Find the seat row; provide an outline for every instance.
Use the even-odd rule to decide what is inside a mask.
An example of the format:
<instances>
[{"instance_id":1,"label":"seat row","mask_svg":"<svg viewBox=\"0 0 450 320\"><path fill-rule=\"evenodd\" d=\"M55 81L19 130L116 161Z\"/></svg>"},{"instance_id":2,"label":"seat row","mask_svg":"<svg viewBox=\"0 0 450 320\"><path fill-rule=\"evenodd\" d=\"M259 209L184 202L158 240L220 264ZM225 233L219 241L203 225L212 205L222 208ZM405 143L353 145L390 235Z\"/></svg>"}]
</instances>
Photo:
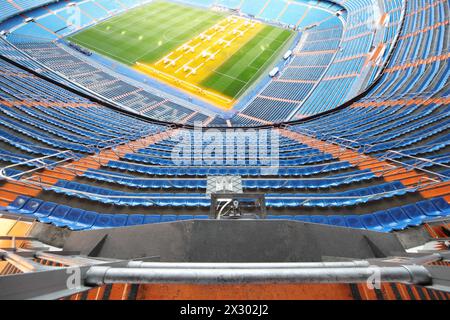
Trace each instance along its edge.
<instances>
[{"instance_id":1,"label":"seat row","mask_svg":"<svg viewBox=\"0 0 450 320\"><path fill-rule=\"evenodd\" d=\"M122 161L111 160L106 165L107 168L126 170L125 171L142 173L150 175L165 176L212 176L235 175L256 177L257 176L266 175L264 168L248 167L218 167L214 166L210 167L180 167L170 166L166 167L146 165ZM322 164L310 165L298 167L280 167L275 174L279 176L308 176L316 174L336 171L350 168L354 166L345 160L340 162L335 162Z\"/></svg>"},{"instance_id":2,"label":"seat row","mask_svg":"<svg viewBox=\"0 0 450 320\"><path fill-rule=\"evenodd\" d=\"M266 218L271 219L283 219L323 224L360 229L364 229L381 232L387 232L403 230L409 227L413 227L418 226L427 221L438 218L450 216L450 204L441 197L428 200L420 201L415 204L411 204L400 207L397 207L369 214L359 215L337 215L327 216L313 215L309 216L305 215L289 216L291 215L275 216L271 215Z\"/></svg>"},{"instance_id":3,"label":"seat row","mask_svg":"<svg viewBox=\"0 0 450 320\"><path fill-rule=\"evenodd\" d=\"M43 223L50 223L58 227L67 227L72 230L78 231L91 229L114 228L146 224L198 219L209 219L208 215L163 215L153 214L149 215L135 214L103 214L71 207L24 196L19 196L9 205L5 208L1 208L11 213L31 216ZM267 220L288 220L313 223L383 232L390 232L420 225L429 220L450 215L450 205L442 198L433 198L435 199L421 201L416 203L364 215L321 216L317 215L310 216L306 215L268 215Z\"/></svg>"},{"instance_id":4,"label":"seat row","mask_svg":"<svg viewBox=\"0 0 450 320\"><path fill-rule=\"evenodd\" d=\"M279 179L275 180L269 179L242 180L242 187L250 189L300 189L327 188L339 186L372 179L377 176L368 169L351 172L348 174L340 174L326 178L312 179L297 179L293 180ZM207 188L207 179L144 179L130 175L122 174L103 170L89 169L81 175L94 180L107 182L132 187L146 189L203 189Z\"/></svg>"},{"instance_id":5,"label":"seat row","mask_svg":"<svg viewBox=\"0 0 450 320\"><path fill-rule=\"evenodd\" d=\"M146 193L126 192L108 189L65 180L58 180L55 185L43 187L44 189L50 191L72 197L76 197L102 203L124 206L167 207L199 207L208 208L212 204L210 199L205 193ZM266 206L276 208L317 207L335 207L352 206L378 200L404 195L409 192L415 192L416 188L407 188L400 181L391 182L337 193L305 194L294 193L266 194Z\"/></svg>"}]
</instances>

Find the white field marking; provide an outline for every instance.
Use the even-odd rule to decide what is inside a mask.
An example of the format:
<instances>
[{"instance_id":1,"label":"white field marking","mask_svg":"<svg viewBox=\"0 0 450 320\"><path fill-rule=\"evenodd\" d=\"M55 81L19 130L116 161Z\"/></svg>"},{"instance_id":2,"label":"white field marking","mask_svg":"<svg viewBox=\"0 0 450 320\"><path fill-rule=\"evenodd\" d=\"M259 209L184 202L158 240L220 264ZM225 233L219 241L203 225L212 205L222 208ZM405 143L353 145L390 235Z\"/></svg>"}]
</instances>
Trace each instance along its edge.
<instances>
[{"instance_id":1,"label":"white field marking","mask_svg":"<svg viewBox=\"0 0 450 320\"><path fill-rule=\"evenodd\" d=\"M187 78L192 74L196 74L197 70L203 66L205 64L203 63L202 63L195 68L191 68L190 72L184 77Z\"/></svg>"},{"instance_id":2,"label":"white field marking","mask_svg":"<svg viewBox=\"0 0 450 320\"><path fill-rule=\"evenodd\" d=\"M163 64L164 62L164 69L165 69L171 66L175 66L177 61L182 57L180 56L179 56L175 59L170 59L168 58L164 59Z\"/></svg>"},{"instance_id":3,"label":"white field marking","mask_svg":"<svg viewBox=\"0 0 450 320\"><path fill-rule=\"evenodd\" d=\"M172 38L168 40L168 42L173 40L177 35L181 35L183 33L187 30L190 30L196 27L202 23L203 23L213 17L208 17L208 18L201 21L193 21L192 24L187 25L189 26L189 27L182 30L173 37ZM141 58L158 49L159 48L152 48L144 53L144 54L134 59L135 61L139 61Z\"/></svg>"},{"instance_id":4,"label":"white field marking","mask_svg":"<svg viewBox=\"0 0 450 320\"><path fill-rule=\"evenodd\" d=\"M141 8L135 12L132 12L133 15L137 16L141 16L140 12L144 11L146 13L142 18L138 19L131 19L131 22L123 26L121 28L131 26L136 24L136 21L140 21L145 20L150 17L156 14L162 18L156 20L162 20L166 17L174 14L174 13L183 11L182 8L175 7L169 6L164 6L164 8L151 8L151 10L145 10L149 8L150 7L145 7ZM117 16L117 20L112 20L110 21L115 23L122 20L122 19L126 20L132 16L127 16L131 14L132 13L128 11L125 11L123 15L121 14L118 18ZM164 11L164 15L159 14L163 11Z\"/></svg>"},{"instance_id":5,"label":"white field marking","mask_svg":"<svg viewBox=\"0 0 450 320\"><path fill-rule=\"evenodd\" d=\"M174 52L171 52L165 56L160 60L164 60L163 61L166 59L169 59L170 57L173 53Z\"/></svg>"},{"instance_id":6,"label":"white field marking","mask_svg":"<svg viewBox=\"0 0 450 320\"><path fill-rule=\"evenodd\" d=\"M247 84L252 82L256 75L265 67L265 62L262 66L257 69L257 70L249 80L247 83ZM247 90L246 85L242 87L235 96L239 96L244 89ZM270 61L276 52L276 50L269 50L273 52L272 53L271 56L265 61ZM260 57L262 53L261 54L254 58L250 64L248 65L251 66L256 59ZM286 43L289 38L283 42L283 47L285 43ZM273 41L276 42L276 41L277 40ZM279 40L278 42L280 42Z\"/></svg>"},{"instance_id":7,"label":"white field marking","mask_svg":"<svg viewBox=\"0 0 450 320\"><path fill-rule=\"evenodd\" d=\"M209 29L199 35L200 39L203 41L210 41L212 37L213 37L219 32L215 31L211 34L207 34L207 32L210 30Z\"/></svg>"},{"instance_id":8,"label":"white field marking","mask_svg":"<svg viewBox=\"0 0 450 320\"><path fill-rule=\"evenodd\" d=\"M237 36L228 41L222 39L224 38L219 39L215 44L219 43L219 46L221 41L222 41L226 42L229 47L239 36ZM208 61L212 59L213 59L214 56L222 50L219 47L218 50L213 54L212 55L210 54L208 59L206 60ZM241 21L241 25L238 27L242 27L244 25ZM231 32L229 29L228 34L231 34L232 31ZM211 47L209 47L205 50L207 50ZM236 30L235 28L233 31L233 33L235 29ZM198 57L199 56L195 57L198 58Z\"/></svg>"},{"instance_id":9,"label":"white field marking","mask_svg":"<svg viewBox=\"0 0 450 320\"><path fill-rule=\"evenodd\" d=\"M96 25L91 28L97 31L99 31L106 35L110 35L117 32L117 31L121 29L128 28L128 24L126 27L124 26L112 28L111 29L110 31L105 31L100 28L100 25ZM154 14L150 14L151 15L145 15L141 18L137 20L133 20L133 25L144 20L146 20ZM118 56L111 54L110 54L104 50L100 50L96 47L95 47L97 51L103 52L104 53L108 53L107 55L113 56L115 59L119 58ZM125 17L121 15L117 21L110 20L107 22L116 24L121 19ZM118 61L125 62L132 64L137 60L133 61L128 61L122 58ZM133 29L129 31L138 33L141 29L137 30ZM77 41L81 43L83 42L76 40L74 41L78 42ZM168 15L164 15L165 18ZM149 12L153 13L154 11ZM131 17L126 17L129 18Z\"/></svg>"},{"instance_id":10,"label":"white field marking","mask_svg":"<svg viewBox=\"0 0 450 320\"><path fill-rule=\"evenodd\" d=\"M211 46L210 46L206 48L201 52L201 57L204 58L209 57L205 60L208 61L209 61L212 55L215 55L215 53L212 53L208 51L211 49Z\"/></svg>"},{"instance_id":11,"label":"white field marking","mask_svg":"<svg viewBox=\"0 0 450 320\"><path fill-rule=\"evenodd\" d=\"M107 51L106 50L95 47L94 47L94 51L102 53L106 56L110 56L114 57L117 61L126 63L127 64L133 64L134 62L118 56ZM83 44L86 48L88 48L93 47L82 41L78 40L76 42Z\"/></svg>"},{"instance_id":12,"label":"white field marking","mask_svg":"<svg viewBox=\"0 0 450 320\"><path fill-rule=\"evenodd\" d=\"M259 38L264 39L272 41L271 42L284 44L287 41L278 40L276 37L264 36L258 34L254 36L256 37L254 38ZM281 34L280 32L279 35ZM275 30L277 30L276 28Z\"/></svg>"},{"instance_id":13,"label":"white field marking","mask_svg":"<svg viewBox=\"0 0 450 320\"><path fill-rule=\"evenodd\" d=\"M132 22L128 23L129 24L121 25L119 29L119 27L114 27L109 30L103 30L100 26L104 23L101 23L92 27L93 30L99 31L107 35L109 35L117 30L124 29L128 29L130 25L131 26L136 24L137 23L142 21L147 20L153 16L158 11L150 11L149 14L145 14L141 15L137 13L138 12L134 13L133 14L140 17L136 19L132 19ZM125 13L128 13L126 12L125 11L123 15L121 15L116 19L114 18L110 20L104 22L106 25L106 23L113 24L118 24L123 18L123 20L127 20L131 18L131 16L127 16ZM170 15L169 14L167 14L162 17L166 17ZM157 20L163 20L163 18L159 19ZM135 31L139 31L137 30L132 30ZM128 14L130 14L129 11Z\"/></svg>"},{"instance_id":14,"label":"white field marking","mask_svg":"<svg viewBox=\"0 0 450 320\"><path fill-rule=\"evenodd\" d=\"M193 15L194 14L191 12L178 16L178 19L171 19L171 20L170 24L163 24L168 26L166 27L169 28L171 24L172 25L182 21L187 16ZM155 19L158 21L162 20L166 20L166 18L173 15L173 12L169 13L171 14L161 15L157 16L162 18ZM143 30L142 29L141 26L138 25L139 28L133 29L135 28L131 28L131 31L138 33ZM148 16L147 16L142 19L138 20L139 21L146 20L150 17ZM129 25L134 25L136 24L136 20L135 20Z\"/></svg>"},{"instance_id":15,"label":"white field marking","mask_svg":"<svg viewBox=\"0 0 450 320\"><path fill-rule=\"evenodd\" d=\"M201 87L199 87L191 83L177 78L172 75L162 72L148 65L137 62L138 65L144 68L150 69L154 72L165 75L167 77L175 81L175 83L182 83L188 87L189 88L194 88L200 91L200 92L204 92L208 93L208 94L228 103L232 102L233 100L228 98L223 95L218 94L214 92Z\"/></svg>"},{"instance_id":16,"label":"white field marking","mask_svg":"<svg viewBox=\"0 0 450 320\"><path fill-rule=\"evenodd\" d=\"M186 67L189 67L189 64L195 59L192 59L190 60L182 66L175 71L174 73L177 73L182 69Z\"/></svg>"},{"instance_id":17,"label":"white field marking","mask_svg":"<svg viewBox=\"0 0 450 320\"><path fill-rule=\"evenodd\" d=\"M155 47L155 48L145 52L144 54L136 59L133 60L136 61L138 60L149 53L157 49L159 47ZM186 16L182 15L175 22L180 22ZM133 29L133 27L131 31L137 33L142 30L140 29ZM148 18L148 16L146 16L139 20L140 21L141 21ZM172 23L174 22L173 19L172 18ZM134 21L133 23L134 25L136 21ZM163 16L166 17L167 15ZM161 18L160 20L162 20Z\"/></svg>"},{"instance_id":18,"label":"white field marking","mask_svg":"<svg viewBox=\"0 0 450 320\"><path fill-rule=\"evenodd\" d=\"M252 66L253 62L259 58L261 56L262 52L254 58L247 66L253 69L257 70L258 73L262 67L258 68L256 68ZM263 51L263 52L266 51L272 52L272 54L268 60L270 60L270 59L276 51L277 50L273 50L268 48ZM260 38L265 39L271 39L265 37L259 36ZM274 41L272 42L277 42L273 39L275 38L270 38ZM284 41L283 44L287 42L285 41Z\"/></svg>"},{"instance_id":19,"label":"white field marking","mask_svg":"<svg viewBox=\"0 0 450 320\"><path fill-rule=\"evenodd\" d=\"M213 72L227 77L247 84L247 83L251 81L252 77L248 82L242 81L244 80L239 79L227 74L222 73L218 71L217 70L222 66L218 66L218 68L214 70L213 71ZM258 68L252 66L253 62L260 57L262 53L261 53L255 57L248 65L246 68L250 68L257 71L255 72L258 73L262 67ZM268 49L264 51L272 51L273 53L272 55L276 52Z\"/></svg>"},{"instance_id":20,"label":"white field marking","mask_svg":"<svg viewBox=\"0 0 450 320\"><path fill-rule=\"evenodd\" d=\"M250 79L246 82L240 79L231 76L227 74L224 74L216 70L220 68L220 66L215 70L213 72L229 78L233 79L242 83L244 83L244 86L239 90L235 96L236 98L240 95L242 91L247 89L247 85L253 81L253 80L258 74L265 66L265 64L258 68L256 68L252 66L253 62L259 58L261 56L262 52L254 58L248 65L247 68L251 68L256 71ZM270 57L265 61L267 61L271 60L273 56L276 52L276 50L267 49L264 51L271 51L272 53ZM267 37L257 36L263 39L272 39L272 43L275 42L282 42L278 40L274 40L277 38L271 38ZM283 45L290 39L288 38L283 42Z\"/></svg>"},{"instance_id":21,"label":"white field marking","mask_svg":"<svg viewBox=\"0 0 450 320\"><path fill-rule=\"evenodd\" d=\"M167 63L168 57L170 57L172 53L181 51L189 53L195 53L195 49L201 45L203 41L199 41L196 45L192 46L191 43L202 38L202 35L212 29L216 29L218 25L225 25L226 29L230 27L232 23L225 23L222 19L219 23L211 27L207 30L201 34L190 40L186 43L180 46L173 51L168 55L156 62L154 66L161 64L161 63L165 64L164 69L166 69L171 65ZM185 72L188 67L191 70L186 77L188 77L192 74L195 74L198 69L206 63L203 62L194 69L189 65L195 60L204 58L203 53L211 48L210 46L201 52L197 53L191 60L179 68L173 73L177 74L182 68ZM217 53L218 53L222 50L219 48L214 54L209 54L209 58L205 61L209 61L214 59ZM240 36L234 36L230 41L226 41L228 47ZM239 29L243 27L245 28L245 21L241 21L237 28ZM227 30L226 35L232 35L232 30ZM179 59L184 55L179 55L176 60L172 59L172 62ZM226 40L221 39L220 38L219 43Z\"/></svg>"},{"instance_id":22,"label":"white field marking","mask_svg":"<svg viewBox=\"0 0 450 320\"><path fill-rule=\"evenodd\" d=\"M217 54L221 52L221 49L218 49L217 51L209 55L208 59L206 60L208 61L214 59Z\"/></svg>"},{"instance_id":23,"label":"white field marking","mask_svg":"<svg viewBox=\"0 0 450 320\"><path fill-rule=\"evenodd\" d=\"M241 82L245 84L246 84L248 83L240 79L234 77L227 74L222 73L217 71L213 71L213 72L225 77L227 77L235 81L237 81Z\"/></svg>"}]
</instances>

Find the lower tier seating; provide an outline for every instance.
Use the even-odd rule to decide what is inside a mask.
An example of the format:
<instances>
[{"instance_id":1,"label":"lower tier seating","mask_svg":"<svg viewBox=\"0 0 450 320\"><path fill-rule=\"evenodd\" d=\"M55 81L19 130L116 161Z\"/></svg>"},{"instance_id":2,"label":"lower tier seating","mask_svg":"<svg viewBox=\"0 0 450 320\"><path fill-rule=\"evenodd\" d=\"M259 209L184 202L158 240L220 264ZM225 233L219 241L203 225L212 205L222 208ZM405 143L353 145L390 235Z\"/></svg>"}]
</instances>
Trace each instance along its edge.
<instances>
[{"instance_id":1,"label":"lower tier seating","mask_svg":"<svg viewBox=\"0 0 450 320\"><path fill-rule=\"evenodd\" d=\"M4 209L10 213L33 217L43 223L50 223L59 227L67 227L72 230L83 230L118 227L186 220L208 219L208 215L197 215L185 214L181 215L135 214L100 214L96 212L83 210L71 207L24 196L20 196ZM340 227L346 227L381 232L389 232L395 230L403 230L408 227L415 227L427 221L441 217L450 216L450 204L440 197L422 201L416 203L363 215L282 215L278 216L270 215L266 219L277 219L324 224Z\"/></svg>"}]
</instances>

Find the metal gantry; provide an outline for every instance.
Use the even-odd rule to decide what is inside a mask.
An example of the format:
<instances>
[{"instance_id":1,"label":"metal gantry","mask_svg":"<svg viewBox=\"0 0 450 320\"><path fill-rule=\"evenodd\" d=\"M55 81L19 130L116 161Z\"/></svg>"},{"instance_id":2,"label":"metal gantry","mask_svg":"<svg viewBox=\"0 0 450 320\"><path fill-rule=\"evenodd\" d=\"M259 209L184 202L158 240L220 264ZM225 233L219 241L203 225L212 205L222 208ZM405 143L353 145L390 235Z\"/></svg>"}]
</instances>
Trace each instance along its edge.
<instances>
[{"instance_id":1,"label":"metal gantry","mask_svg":"<svg viewBox=\"0 0 450 320\"><path fill-rule=\"evenodd\" d=\"M231 283L238 284L277 283L281 284L288 283L304 284L317 283L367 283L375 281L382 283L401 283L425 286L450 292L450 274L443 272L442 267L432 266L428 263L450 260L449 252L426 254L413 258L403 257L399 259L381 259L327 262L287 262L269 263L155 262L151 259L125 260L104 259L80 256L77 252L57 251L35 251L31 249L0 249L0 259L8 262L18 268L22 273L0 277L0 299L58 299L82 292L98 286L119 283L137 284L166 283L218 284ZM46 261L45 265L36 261Z\"/></svg>"}]
</instances>

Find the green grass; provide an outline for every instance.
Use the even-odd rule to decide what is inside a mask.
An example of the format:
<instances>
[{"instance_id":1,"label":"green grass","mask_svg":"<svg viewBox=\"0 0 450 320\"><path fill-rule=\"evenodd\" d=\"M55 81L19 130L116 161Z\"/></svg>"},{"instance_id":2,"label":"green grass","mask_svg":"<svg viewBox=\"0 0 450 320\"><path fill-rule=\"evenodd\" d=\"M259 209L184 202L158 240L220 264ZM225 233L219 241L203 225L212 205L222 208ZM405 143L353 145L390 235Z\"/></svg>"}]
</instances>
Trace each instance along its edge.
<instances>
[{"instance_id":1,"label":"green grass","mask_svg":"<svg viewBox=\"0 0 450 320\"><path fill-rule=\"evenodd\" d=\"M219 13L168 2L158 1L129 11L68 37L69 40L93 51L130 66L134 65L138 61L146 63L154 63L167 54L212 26L224 18L226 14ZM279 54L293 34L293 32L272 26L266 25L259 33L226 61L201 83L202 86L215 90L232 98L237 98L245 92L271 64Z\"/></svg>"},{"instance_id":2,"label":"green grass","mask_svg":"<svg viewBox=\"0 0 450 320\"><path fill-rule=\"evenodd\" d=\"M167 2L155 2L148 5L136 8L69 37L69 40L93 51L128 65L132 65L137 61L152 63L223 19L226 15Z\"/></svg>"},{"instance_id":3,"label":"green grass","mask_svg":"<svg viewBox=\"0 0 450 320\"><path fill-rule=\"evenodd\" d=\"M239 97L267 68L275 59L291 37L294 34L290 31L267 25L252 39L218 68L207 78L202 83L203 86L210 88L234 98Z\"/></svg>"}]
</instances>

